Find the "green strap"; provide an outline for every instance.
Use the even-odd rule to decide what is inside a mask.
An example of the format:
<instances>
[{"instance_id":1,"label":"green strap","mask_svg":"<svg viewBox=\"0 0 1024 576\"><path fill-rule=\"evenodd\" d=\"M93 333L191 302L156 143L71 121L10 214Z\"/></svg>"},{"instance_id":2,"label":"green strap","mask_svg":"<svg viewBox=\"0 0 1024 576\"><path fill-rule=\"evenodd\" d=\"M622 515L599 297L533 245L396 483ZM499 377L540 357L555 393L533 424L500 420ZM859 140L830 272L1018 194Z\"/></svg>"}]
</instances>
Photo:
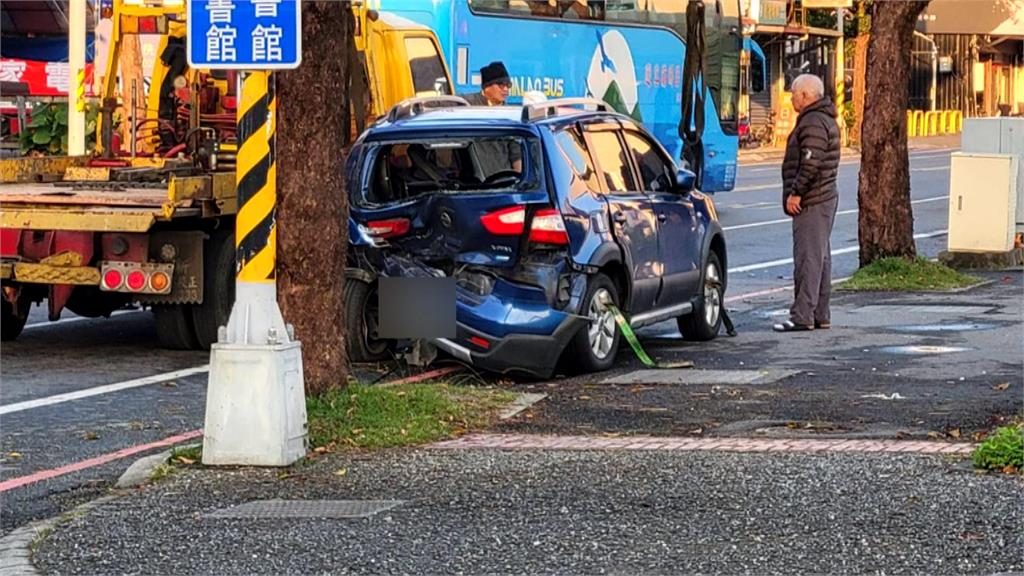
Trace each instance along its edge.
<instances>
[{"instance_id":1,"label":"green strap","mask_svg":"<svg viewBox=\"0 0 1024 576\"><path fill-rule=\"evenodd\" d=\"M622 313L614 304L606 303L607 308L612 314L619 328L636 355L641 362L649 368L657 368L657 364L647 355L629 324Z\"/></svg>"}]
</instances>

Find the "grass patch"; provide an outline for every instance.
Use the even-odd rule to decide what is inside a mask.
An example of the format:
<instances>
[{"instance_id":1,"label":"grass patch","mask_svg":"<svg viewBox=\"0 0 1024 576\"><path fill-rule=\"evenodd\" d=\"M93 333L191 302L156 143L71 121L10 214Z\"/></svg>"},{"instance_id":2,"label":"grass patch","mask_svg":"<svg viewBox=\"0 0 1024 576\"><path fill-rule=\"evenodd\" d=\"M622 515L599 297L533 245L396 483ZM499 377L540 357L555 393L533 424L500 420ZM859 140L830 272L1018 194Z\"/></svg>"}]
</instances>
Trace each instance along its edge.
<instances>
[{"instance_id":1,"label":"grass patch","mask_svg":"<svg viewBox=\"0 0 1024 576\"><path fill-rule=\"evenodd\" d=\"M29 552L31 557L36 556L40 548L46 539L53 533L54 529L52 526L48 526L37 531L29 545Z\"/></svg>"},{"instance_id":2,"label":"grass patch","mask_svg":"<svg viewBox=\"0 0 1024 576\"><path fill-rule=\"evenodd\" d=\"M470 430L485 427L496 420L497 411L512 401L516 395L510 392L491 388L458 387L445 384L412 384L396 386L369 386L356 384L307 399L310 444L320 449L346 445L364 448L382 448L427 443L458 435Z\"/></svg>"},{"instance_id":3,"label":"grass patch","mask_svg":"<svg viewBox=\"0 0 1024 576\"><path fill-rule=\"evenodd\" d=\"M1024 469L1024 425L1014 425L1001 427L978 446L972 456L973 463L976 468L987 470L996 470L1008 473L1014 473Z\"/></svg>"},{"instance_id":4,"label":"grass patch","mask_svg":"<svg viewBox=\"0 0 1024 576\"><path fill-rule=\"evenodd\" d=\"M179 448L172 448L169 460L169 464L181 466L189 466L200 462L202 455L202 445L198 444Z\"/></svg>"},{"instance_id":5,"label":"grass patch","mask_svg":"<svg viewBox=\"0 0 1024 576\"><path fill-rule=\"evenodd\" d=\"M963 274L942 264L919 257L912 259L895 257L881 259L857 270L851 278L839 285L840 289L858 291L902 291L949 290L971 286L979 282L978 278Z\"/></svg>"}]
</instances>

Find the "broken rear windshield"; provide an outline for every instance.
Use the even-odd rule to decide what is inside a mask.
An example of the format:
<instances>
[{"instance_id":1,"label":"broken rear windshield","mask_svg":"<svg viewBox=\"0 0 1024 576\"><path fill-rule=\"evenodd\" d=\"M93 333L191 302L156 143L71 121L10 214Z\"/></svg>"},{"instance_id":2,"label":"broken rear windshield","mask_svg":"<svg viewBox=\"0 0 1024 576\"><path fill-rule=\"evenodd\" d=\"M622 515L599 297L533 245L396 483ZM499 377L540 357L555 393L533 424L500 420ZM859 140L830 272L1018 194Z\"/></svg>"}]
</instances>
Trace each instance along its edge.
<instances>
[{"instance_id":1,"label":"broken rear windshield","mask_svg":"<svg viewBox=\"0 0 1024 576\"><path fill-rule=\"evenodd\" d=\"M364 204L378 205L404 201L421 195L438 193L483 192L491 190L532 190L538 187L540 149L538 139L518 136L470 137L404 141L382 143L368 151L367 157L371 163L368 185L364 191Z\"/></svg>"}]
</instances>

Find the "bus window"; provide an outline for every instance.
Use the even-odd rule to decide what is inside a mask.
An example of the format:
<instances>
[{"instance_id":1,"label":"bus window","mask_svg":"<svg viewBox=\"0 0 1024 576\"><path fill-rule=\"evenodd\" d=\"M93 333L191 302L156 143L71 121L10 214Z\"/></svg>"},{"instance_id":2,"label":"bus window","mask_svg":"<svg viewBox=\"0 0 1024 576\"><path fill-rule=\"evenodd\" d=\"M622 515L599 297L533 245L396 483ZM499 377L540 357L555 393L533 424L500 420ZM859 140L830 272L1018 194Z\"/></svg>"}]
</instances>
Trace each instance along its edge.
<instances>
[{"instance_id":1,"label":"bus window","mask_svg":"<svg viewBox=\"0 0 1024 576\"><path fill-rule=\"evenodd\" d=\"M416 96L451 94L451 89L448 84L443 61L434 43L429 37L405 37L405 43L409 60L414 89Z\"/></svg>"}]
</instances>

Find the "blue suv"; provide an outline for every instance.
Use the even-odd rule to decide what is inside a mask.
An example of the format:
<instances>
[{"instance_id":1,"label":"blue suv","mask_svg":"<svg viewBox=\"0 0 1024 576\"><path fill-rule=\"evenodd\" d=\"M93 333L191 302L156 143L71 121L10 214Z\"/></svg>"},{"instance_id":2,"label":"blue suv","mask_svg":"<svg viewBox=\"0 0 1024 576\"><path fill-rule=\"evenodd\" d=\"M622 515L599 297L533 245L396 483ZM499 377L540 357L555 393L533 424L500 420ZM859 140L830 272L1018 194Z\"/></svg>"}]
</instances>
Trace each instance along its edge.
<instances>
[{"instance_id":1,"label":"blue suv","mask_svg":"<svg viewBox=\"0 0 1024 576\"><path fill-rule=\"evenodd\" d=\"M634 328L675 318L685 339L710 340L717 335L722 321L727 259L725 239L710 198L694 190L695 174L681 169L640 124L594 100L564 99L517 107L471 107L456 97L404 101L359 138L347 161L350 242L346 297L350 357L355 361L379 360L388 353L389 342L378 337L375 285L380 276L428 276L455 279L457 336L433 339L434 346L489 372L520 372L548 378L560 362L583 371L599 371L613 366L621 337L607 303L621 307Z\"/></svg>"}]
</instances>

